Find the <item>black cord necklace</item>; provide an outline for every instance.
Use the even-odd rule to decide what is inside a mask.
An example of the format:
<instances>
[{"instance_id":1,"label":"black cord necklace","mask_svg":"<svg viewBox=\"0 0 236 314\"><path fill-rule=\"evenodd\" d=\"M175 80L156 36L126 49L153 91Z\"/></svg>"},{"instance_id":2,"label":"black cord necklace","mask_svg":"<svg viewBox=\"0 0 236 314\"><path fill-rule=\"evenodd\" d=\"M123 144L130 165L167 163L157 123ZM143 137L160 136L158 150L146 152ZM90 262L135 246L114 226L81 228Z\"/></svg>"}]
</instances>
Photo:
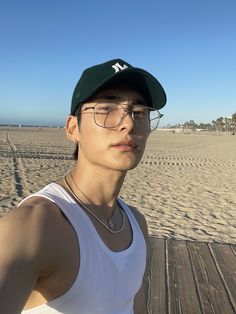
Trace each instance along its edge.
<instances>
[{"instance_id":1,"label":"black cord necklace","mask_svg":"<svg viewBox=\"0 0 236 314\"><path fill-rule=\"evenodd\" d=\"M117 202L116 201L116 206L112 213L114 213L117 208L121 214L122 218L122 223L120 228L119 229L115 229L114 223L112 222L112 218L113 214L107 221L107 224L103 221L81 201L77 195L75 195L75 194L70 186L67 181L66 176L64 178L64 182L66 186L71 193L81 206L83 208L88 212L98 221L109 231L114 234L121 232L124 228L124 221L125 219L123 209L122 210ZM71 173L69 173L72 180L77 189L88 199L86 195L82 192L75 182L73 177Z\"/></svg>"}]
</instances>

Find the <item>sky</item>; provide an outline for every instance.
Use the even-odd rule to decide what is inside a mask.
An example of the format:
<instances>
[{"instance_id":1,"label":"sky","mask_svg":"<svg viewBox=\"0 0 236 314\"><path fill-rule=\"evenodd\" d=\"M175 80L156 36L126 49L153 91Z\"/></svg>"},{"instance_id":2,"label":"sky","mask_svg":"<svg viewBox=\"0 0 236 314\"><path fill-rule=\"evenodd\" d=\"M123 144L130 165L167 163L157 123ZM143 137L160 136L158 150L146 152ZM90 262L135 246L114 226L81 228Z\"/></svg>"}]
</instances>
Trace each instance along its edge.
<instances>
[{"instance_id":1,"label":"sky","mask_svg":"<svg viewBox=\"0 0 236 314\"><path fill-rule=\"evenodd\" d=\"M190 120L207 123L220 117L230 117L236 110L236 0L118 0L76 0L42 0L0 1L0 124L13 124L64 125L66 117L69 113L73 90L84 69L88 67L111 59L120 58L137 67L143 68L151 73L160 81L166 92L168 100L166 105L161 111L164 115L160 125L183 123Z\"/></svg>"}]
</instances>

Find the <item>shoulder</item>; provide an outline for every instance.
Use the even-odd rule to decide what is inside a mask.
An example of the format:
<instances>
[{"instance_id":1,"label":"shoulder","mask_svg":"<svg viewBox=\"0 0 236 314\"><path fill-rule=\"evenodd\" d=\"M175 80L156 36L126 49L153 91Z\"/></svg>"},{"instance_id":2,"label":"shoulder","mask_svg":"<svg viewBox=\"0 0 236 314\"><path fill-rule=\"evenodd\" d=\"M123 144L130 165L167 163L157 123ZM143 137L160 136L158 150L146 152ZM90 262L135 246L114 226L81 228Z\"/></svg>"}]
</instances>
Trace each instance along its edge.
<instances>
[{"instance_id":1,"label":"shoulder","mask_svg":"<svg viewBox=\"0 0 236 314\"><path fill-rule=\"evenodd\" d=\"M23 235L26 227L27 231L35 231L34 233L41 231L48 231L51 227L56 226L56 222L58 222L62 219L62 215L60 211L56 205L50 201L42 197L33 197L26 200L18 207L14 209L0 219L0 223L3 225L11 225L17 228L10 231L14 233L20 230ZM25 228L22 228L24 226Z\"/></svg>"},{"instance_id":2,"label":"shoulder","mask_svg":"<svg viewBox=\"0 0 236 314\"><path fill-rule=\"evenodd\" d=\"M135 217L141 229L146 240L147 240L148 236L148 229L147 222L145 217L136 207L128 205L128 206Z\"/></svg>"},{"instance_id":3,"label":"shoulder","mask_svg":"<svg viewBox=\"0 0 236 314\"><path fill-rule=\"evenodd\" d=\"M63 243L63 230L60 231L63 219L60 214L60 210L53 204L43 198L35 197L28 200L24 201L21 206L13 210L0 219L0 246L1 250L0 267L0 298L1 308L4 313L20 313L32 290L38 280L42 277L48 276L54 273L57 268L59 256L62 256L60 249ZM14 301L9 302L10 299Z\"/></svg>"},{"instance_id":4,"label":"shoulder","mask_svg":"<svg viewBox=\"0 0 236 314\"><path fill-rule=\"evenodd\" d=\"M36 268L47 268L53 259L52 253L56 252L58 244L58 237L60 234L60 227L63 222L63 218L59 210L56 205L41 197L33 197L21 203L23 204L9 213L0 219L0 244L1 250L7 261L19 260L34 263Z\"/></svg>"}]
</instances>

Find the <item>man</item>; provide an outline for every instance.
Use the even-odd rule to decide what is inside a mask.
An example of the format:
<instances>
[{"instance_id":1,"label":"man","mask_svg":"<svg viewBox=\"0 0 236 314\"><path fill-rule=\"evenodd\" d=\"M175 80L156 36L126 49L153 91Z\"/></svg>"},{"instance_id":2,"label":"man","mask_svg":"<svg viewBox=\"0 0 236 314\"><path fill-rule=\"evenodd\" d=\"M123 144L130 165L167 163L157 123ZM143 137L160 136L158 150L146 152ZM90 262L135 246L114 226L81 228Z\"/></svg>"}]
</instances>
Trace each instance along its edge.
<instances>
[{"instance_id":1,"label":"man","mask_svg":"<svg viewBox=\"0 0 236 314\"><path fill-rule=\"evenodd\" d=\"M144 276L147 256L146 245L148 233L145 218L137 209L127 206L118 196L127 171L137 166L142 157L150 131L156 127L160 117L159 110L166 104L166 95L160 83L149 73L144 70L133 67L125 61L118 59L94 66L84 71L75 88L72 99L71 113L66 122L67 137L77 144L76 156L77 160L72 170L61 180L50 184L40 191L24 199L17 208L0 220L0 312L4 314L29 313L102 314L111 314L146 313L146 290Z\"/></svg>"}]
</instances>

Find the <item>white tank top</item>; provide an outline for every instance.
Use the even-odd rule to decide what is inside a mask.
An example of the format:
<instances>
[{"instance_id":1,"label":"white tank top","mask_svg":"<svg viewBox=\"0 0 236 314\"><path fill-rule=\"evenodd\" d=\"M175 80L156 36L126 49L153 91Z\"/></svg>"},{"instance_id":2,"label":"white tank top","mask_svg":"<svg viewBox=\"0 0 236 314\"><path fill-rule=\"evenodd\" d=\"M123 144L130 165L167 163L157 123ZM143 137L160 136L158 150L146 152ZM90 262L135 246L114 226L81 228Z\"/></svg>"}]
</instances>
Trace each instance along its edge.
<instances>
[{"instance_id":1,"label":"white tank top","mask_svg":"<svg viewBox=\"0 0 236 314\"><path fill-rule=\"evenodd\" d=\"M80 252L80 267L76 278L70 289L66 291L63 295L47 303L22 312L22 314L34 314L38 313L49 314L61 313L66 314L132 314L134 297L141 286L146 264L146 243L142 232L134 216L128 206L119 198L119 203L127 215L132 229L133 236L131 245L125 250L118 252L111 251L104 243L87 214L61 186L55 183L51 183L40 191L29 196L25 199L36 196L44 197L56 204L69 220L75 231L78 239Z\"/></svg>"}]
</instances>

